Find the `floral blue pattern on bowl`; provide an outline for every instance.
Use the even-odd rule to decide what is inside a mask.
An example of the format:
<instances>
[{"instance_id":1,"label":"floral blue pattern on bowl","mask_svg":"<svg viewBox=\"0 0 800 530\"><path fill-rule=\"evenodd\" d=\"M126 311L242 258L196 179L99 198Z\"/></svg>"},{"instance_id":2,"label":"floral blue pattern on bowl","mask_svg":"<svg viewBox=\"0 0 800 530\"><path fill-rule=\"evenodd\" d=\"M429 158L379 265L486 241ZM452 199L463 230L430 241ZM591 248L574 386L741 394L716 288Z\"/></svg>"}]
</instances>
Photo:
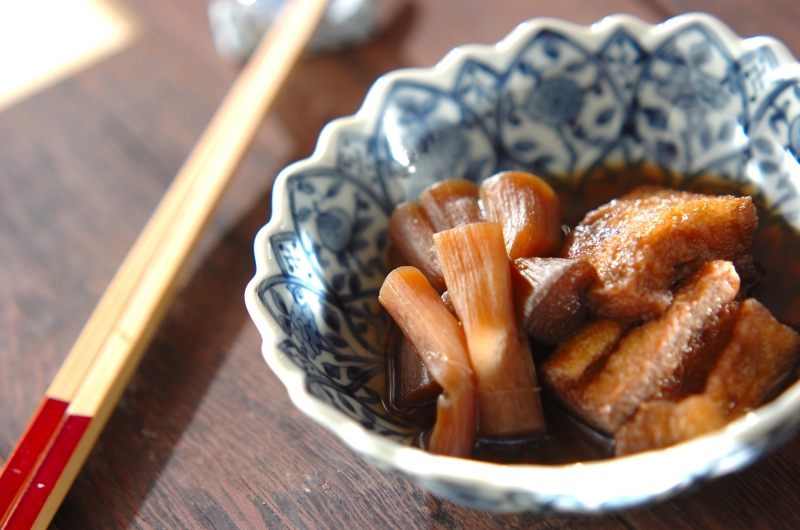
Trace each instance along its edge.
<instances>
[{"instance_id":1,"label":"floral blue pattern on bowl","mask_svg":"<svg viewBox=\"0 0 800 530\"><path fill-rule=\"evenodd\" d=\"M301 410L336 433L357 452L380 468L404 475L436 494L468 506L495 511L579 512L618 509L662 499L694 483L742 468L793 434L800 423L800 387L794 386L773 402L716 433L661 451L576 466L505 466L434 456L409 446L416 428L387 413L381 403L386 317L376 298L385 274L386 225L394 204L415 198L429 183L461 177L478 182L502 169L526 169L570 190L590 182L594 175L628 166L657 172L664 182L681 187L713 175L753 196L798 229L800 219L800 66L782 44L770 38L740 39L713 16L683 15L655 27L627 15L609 17L589 28L551 19L536 19L523 24L497 46L469 45L454 50L436 68L402 70L386 75L375 84L358 114L328 124L312 157L289 166L277 179L273 194L273 219L258 235L255 251L258 270L246 293L248 308L264 338L264 356Z\"/></svg>"}]
</instances>

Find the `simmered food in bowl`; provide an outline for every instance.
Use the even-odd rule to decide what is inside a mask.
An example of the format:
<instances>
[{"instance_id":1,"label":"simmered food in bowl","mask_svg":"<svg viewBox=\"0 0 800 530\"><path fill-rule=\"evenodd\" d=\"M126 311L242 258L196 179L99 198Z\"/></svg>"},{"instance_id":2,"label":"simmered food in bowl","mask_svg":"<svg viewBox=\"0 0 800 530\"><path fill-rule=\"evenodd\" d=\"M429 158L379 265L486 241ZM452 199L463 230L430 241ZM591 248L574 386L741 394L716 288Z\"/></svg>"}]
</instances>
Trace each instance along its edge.
<instances>
[{"instance_id":1,"label":"simmered food in bowl","mask_svg":"<svg viewBox=\"0 0 800 530\"><path fill-rule=\"evenodd\" d=\"M588 213L560 245L561 209L557 195L544 181L528 173L504 172L485 180L480 187L468 181L447 181L422 191L420 205L400 204L389 221L389 235L405 261L420 264L428 278L417 268L403 265L390 272L378 296L402 331L388 347L392 410L436 408L421 416L436 419L432 429L421 437L421 445L436 453L465 457L482 454L478 447L497 445L542 463L550 454L537 455L537 446L565 446L563 458L570 462L591 459L584 450L570 453L561 432L548 433L541 402L559 402L585 425L606 436L616 455L661 448L713 431L760 405L786 382L800 350L800 334L780 323L755 297L759 280L751 249L758 215L750 197L716 196L643 186ZM411 397L413 389L439 382L440 388ZM544 376L546 391L540 395L536 372ZM542 363L534 370L532 352ZM432 282L444 291L440 300Z\"/></svg>"},{"instance_id":2,"label":"simmered food in bowl","mask_svg":"<svg viewBox=\"0 0 800 530\"><path fill-rule=\"evenodd\" d=\"M740 39L718 21L706 15L686 15L655 26L627 16L614 16L588 27L544 18L526 22L497 46L468 45L453 52L434 69L401 70L387 75L374 85L357 115L332 122L323 132L314 155L287 168L277 179L273 192L273 217L255 241L257 272L245 295L249 311L264 338L263 355L301 411L336 434L354 451L382 469L401 474L438 496L477 508L503 512L530 510L565 512L612 510L662 499L697 482L740 469L793 435L800 423L800 386L794 384L770 401L720 429L664 449L611 459L607 439L568 415L554 414L548 399L541 402L548 432L572 432L568 445L588 452L578 464L568 464L560 445L538 444L536 460L550 465L489 463L500 461L531 461L526 455L499 454L479 438L472 459L439 456L413 446L424 419L391 413L384 406L386 315L377 295L389 271L385 266L389 219L398 203L418 200L423 189L436 182L463 179L479 184L501 170L526 171L542 177L560 196L564 223L574 228L585 214L645 183L666 188L754 198L760 221L753 243L754 262L765 265L756 296L780 323L800 326L798 255L795 232L800 226L800 79L797 62L783 46L771 39ZM573 320L584 322L578 313L564 320L564 328L543 329L537 341L554 342ZM577 267L559 269L580 284L592 273ZM540 369L537 382L548 384Z\"/></svg>"}]
</instances>

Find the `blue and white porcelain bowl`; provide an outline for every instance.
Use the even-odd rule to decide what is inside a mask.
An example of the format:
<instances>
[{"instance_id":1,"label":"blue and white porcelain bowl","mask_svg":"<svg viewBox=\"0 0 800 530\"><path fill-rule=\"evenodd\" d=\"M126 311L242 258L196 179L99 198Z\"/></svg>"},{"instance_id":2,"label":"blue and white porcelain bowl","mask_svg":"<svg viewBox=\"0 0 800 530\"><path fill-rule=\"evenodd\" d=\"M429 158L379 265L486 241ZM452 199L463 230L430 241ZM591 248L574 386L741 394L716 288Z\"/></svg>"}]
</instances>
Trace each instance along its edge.
<instances>
[{"instance_id":1,"label":"blue and white porcelain bowl","mask_svg":"<svg viewBox=\"0 0 800 530\"><path fill-rule=\"evenodd\" d=\"M263 336L263 354L297 406L312 419L337 434L353 451L380 468L406 477L436 495L467 506L499 512L598 512L640 505L668 497L693 484L743 468L793 435L800 422L800 384L795 384L775 400L715 433L669 448L611 460L556 466L495 464L432 455L410 445L415 429L383 411L378 387L384 378L383 337L387 321L376 296L386 273L383 257L387 244L387 221L394 204L417 196L424 187L441 179L466 178L479 181L501 169L524 168L567 187L584 185L597 173L622 167L655 168L666 182L680 186L710 175L750 194L797 228L800 221L800 66L784 45L770 38L741 39L714 17L690 13L655 26L629 16L613 16L587 27L547 18L524 22L498 45L467 45L453 50L435 68L399 70L377 80L356 115L334 121L323 130L313 156L285 168L274 185L272 219L255 241L257 272L246 291L247 308Z\"/></svg>"}]
</instances>

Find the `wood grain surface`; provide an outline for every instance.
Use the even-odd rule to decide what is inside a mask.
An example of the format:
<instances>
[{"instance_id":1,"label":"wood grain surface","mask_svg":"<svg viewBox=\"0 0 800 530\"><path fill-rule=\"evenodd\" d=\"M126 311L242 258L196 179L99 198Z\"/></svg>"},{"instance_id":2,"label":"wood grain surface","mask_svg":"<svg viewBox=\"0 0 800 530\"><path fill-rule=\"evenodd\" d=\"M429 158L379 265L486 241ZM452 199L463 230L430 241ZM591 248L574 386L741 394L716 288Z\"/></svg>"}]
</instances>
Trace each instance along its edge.
<instances>
[{"instance_id":1,"label":"wood grain surface","mask_svg":"<svg viewBox=\"0 0 800 530\"><path fill-rule=\"evenodd\" d=\"M403 479L383 473L364 462L292 406L285 390L260 357L261 341L243 306L243 290L254 271L251 246L256 232L269 219L271 182L282 167L311 153L321 127L331 119L355 112L374 78L395 67L432 65L458 43L497 41L524 19L545 14L587 24L615 12L630 12L654 23L681 12L705 10L719 17L741 35L774 34L800 57L800 4L795 0L607 0L518 1L504 0L384 0L385 31L376 41L343 54L307 57L297 68L275 110L269 115L191 264L176 300L89 459L52 523L54 528L309 528L627 528L800 528L800 436L746 470L652 507L603 516L539 517L531 514L497 515L468 509L440 500ZM216 56L207 25L205 0L126 0L141 26L140 35L128 49L0 113L0 460L6 459L108 282L234 78L238 67Z\"/></svg>"}]
</instances>

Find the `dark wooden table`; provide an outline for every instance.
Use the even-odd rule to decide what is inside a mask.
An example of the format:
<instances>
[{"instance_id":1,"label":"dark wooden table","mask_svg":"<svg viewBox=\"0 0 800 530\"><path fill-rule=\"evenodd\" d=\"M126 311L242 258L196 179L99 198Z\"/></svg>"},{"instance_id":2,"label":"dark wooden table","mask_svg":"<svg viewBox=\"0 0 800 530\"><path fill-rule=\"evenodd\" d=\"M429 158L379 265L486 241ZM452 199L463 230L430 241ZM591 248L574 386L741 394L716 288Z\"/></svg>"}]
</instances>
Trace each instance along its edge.
<instances>
[{"instance_id":1,"label":"dark wooden table","mask_svg":"<svg viewBox=\"0 0 800 530\"><path fill-rule=\"evenodd\" d=\"M261 340L243 305L243 290L254 271L251 247L255 232L269 219L271 182L282 166L311 153L321 127L334 117L354 113L375 77L401 66L432 65L456 44L498 41L521 20L545 14L588 24L614 12L628 12L654 22L685 11L709 10L742 35L773 34L800 57L800 3L795 0L607 0L516 1L505 0L385 0L385 33L371 44L340 55L309 57L297 68L275 110L269 116L192 263L177 299L53 523L56 528L544 528L800 528L800 437L748 469L656 506L604 516L541 518L534 515L492 515L442 501L402 479L384 474L356 457L336 439L294 409L283 387L260 357ZM0 113L0 460L6 459L99 297L236 74L237 67L219 58L213 50L205 16L206 0L128 0L140 24L140 35L128 49Z\"/></svg>"}]
</instances>

